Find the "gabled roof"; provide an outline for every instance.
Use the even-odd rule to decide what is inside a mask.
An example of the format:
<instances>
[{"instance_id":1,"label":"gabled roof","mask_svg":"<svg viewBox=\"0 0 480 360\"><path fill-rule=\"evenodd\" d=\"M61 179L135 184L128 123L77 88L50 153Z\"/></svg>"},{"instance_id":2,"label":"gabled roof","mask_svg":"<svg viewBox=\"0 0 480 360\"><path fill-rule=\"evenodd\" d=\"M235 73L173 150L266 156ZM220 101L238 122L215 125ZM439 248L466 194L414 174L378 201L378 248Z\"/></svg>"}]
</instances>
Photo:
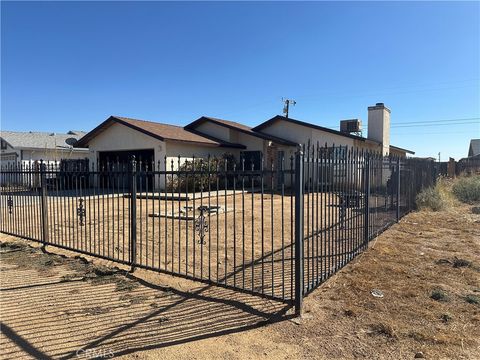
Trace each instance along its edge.
<instances>
[{"instance_id":1,"label":"gabled roof","mask_svg":"<svg viewBox=\"0 0 480 360\"><path fill-rule=\"evenodd\" d=\"M66 134L60 133L38 132L17 132L0 130L0 137L9 144L12 148L37 149L69 149L73 146L77 146L76 142L86 132L74 131L76 132L71 131Z\"/></svg>"},{"instance_id":2,"label":"gabled roof","mask_svg":"<svg viewBox=\"0 0 480 360\"><path fill-rule=\"evenodd\" d=\"M296 146L297 143L281 138L267 134L262 133L254 131L253 129L245 125L235 122L227 120L210 117L203 116L184 127L190 131L197 128L201 124L205 122L210 122L227 128L236 130L249 135L278 143L284 145L292 146ZM204 133L198 132L202 134Z\"/></svg>"},{"instance_id":3,"label":"gabled roof","mask_svg":"<svg viewBox=\"0 0 480 360\"><path fill-rule=\"evenodd\" d=\"M336 130L332 129L290 118L287 118L283 116L278 115L268 120L253 128L252 130L256 132L260 132L267 127L274 123L278 121L284 121L310 128L326 132L360 141L372 143L381 144L380 142L370 139L346 133ZM390 145L390 148L396 150L403 151L407 153L414 154L413 151Z\"/></svg>"},{"instance_id":4,"label":"gabled roof","mask_svg":"<svg viewBox=\"0 0 480 360\"><path fill-rule=\"evenodd\" d=\"M111 126L116 123L121 124L144 134L155 138L162 141L173 141L199 144L211 146L226 147L238 147L238 144L232 144L210 136L206 137L184 129L185 128L179 126L155 122L116 116L111 116L94 129L88 133L78 141L77 146L86 146L90 140Z\"/></svg>"},{"instance_id":5,"label":"gabled roof","mask_svg":"<svg viewBox=\"0 0 480 360\"><path fill-rule=\"evenodd\" d=\"M283 116L277 115L270 119L253 128L252 130L257 132L261 132L265 128L278 121L284 121L310 128L327 132L337 135L346 137L362 141L367 141L368 139L358 136L345 133L335 130L306 122L290 118L287 118Z\"/></svg>"},{"instance_id":6,"label":"gabled roof","mask_svg":"<svg viewBox=\"0 0 480 360\"><path fill-rule=\"evenodd\" d=\"M470 142L469 151L468 156L476 156L480 154L480 139L471 139Z\"/></svg>"}]
</instances>

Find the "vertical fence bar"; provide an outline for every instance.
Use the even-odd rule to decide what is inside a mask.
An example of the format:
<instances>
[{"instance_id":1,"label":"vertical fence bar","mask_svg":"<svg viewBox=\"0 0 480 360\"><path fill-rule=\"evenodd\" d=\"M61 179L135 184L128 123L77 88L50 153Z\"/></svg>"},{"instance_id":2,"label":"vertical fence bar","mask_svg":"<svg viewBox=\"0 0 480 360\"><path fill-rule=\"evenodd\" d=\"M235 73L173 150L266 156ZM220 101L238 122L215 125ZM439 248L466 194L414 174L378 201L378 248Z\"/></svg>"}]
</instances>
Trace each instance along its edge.
<instances>
[{"instance_id":1,"label":"vertical fence bar","mask_svg":"<svg viewBox=\"0 0 480 360\"><path fill-rule=\"evenodd\" d=\"M136 257L136 248L137 232L136 209L137 187L137 180L136 163L135 156L132 156L131 161L131 171L130 182L131 180L130 189L130 222L131 226L130 229L130 256L131 272L135 271Z\"/></svg>"},{"instance_id":2,"label":"vertical fence bar","mask_svg":"<svg viewBox=\"0 0 480 360\"><path fill-rule=\"evenodd\" d=\"M303 285L303 222L303 184L303 152L301 148L299 148L296 153L295 158L295 315L301 315L301 310L303 299L304 286Z\"/></svg>"},{"instance_id":3,"label":"vertical fence bar","mask_svg":"<svg viewBox=\"0 0 480 360\"><path fill-rule=\"evenodd\" d=\"M364 250L368 244L369 238L369 227L370 207L369 203L370 197L370 158L369 153L366 153L364 161L365 161L365 198L365 206L364 213L365 211L364 222Z\"/></svg>"},{"instance_id":4,"label":"vertical fence bar","mask_svg":"<svg viewBox=\"0 0 480 360\"><path fill-rule=\"evenodd\" d=\"M45 165L41 159L40 164L40 181L41 203L41 208L42 230L42 239L43 243L42 248L44 249L48 241L48 226L47 211L46 184L46 180Z\"/></svg>"}]
</instances>

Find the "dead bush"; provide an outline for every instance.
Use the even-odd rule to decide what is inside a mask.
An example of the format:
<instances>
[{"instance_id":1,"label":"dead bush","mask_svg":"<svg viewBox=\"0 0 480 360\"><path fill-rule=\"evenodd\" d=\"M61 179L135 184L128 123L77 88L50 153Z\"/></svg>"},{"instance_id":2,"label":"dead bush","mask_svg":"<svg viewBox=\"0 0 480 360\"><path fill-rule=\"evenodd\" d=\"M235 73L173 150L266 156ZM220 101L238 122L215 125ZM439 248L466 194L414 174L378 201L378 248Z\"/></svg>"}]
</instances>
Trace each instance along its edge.
<instances>
[{"instance_id":1,"label":"dead bush","mask_svg":"<svg viewBox=\"0 0 480 360\"><path fill-rule=\"evenodd\" d=\"M461 201L465 203L471 204L475 203L480 202L480 176L478 175L467 177L461 177L457 179L454 183L452 187L452 191L456 198Z\"/></svg>"},{"instance_id":2,"label":"dead bush","mask_svg":"<svg viewBox=\"0 0 480 360\"><path fill-rule=\"evenodd\" d=\"M424 209L429 209L433 211L439 211L443 210L447 207L447 203L444 197L437 186L434 187L426 188L419 193L416 198L416 202L417 208L421 210Z\"/></svg>"}]
</instances>

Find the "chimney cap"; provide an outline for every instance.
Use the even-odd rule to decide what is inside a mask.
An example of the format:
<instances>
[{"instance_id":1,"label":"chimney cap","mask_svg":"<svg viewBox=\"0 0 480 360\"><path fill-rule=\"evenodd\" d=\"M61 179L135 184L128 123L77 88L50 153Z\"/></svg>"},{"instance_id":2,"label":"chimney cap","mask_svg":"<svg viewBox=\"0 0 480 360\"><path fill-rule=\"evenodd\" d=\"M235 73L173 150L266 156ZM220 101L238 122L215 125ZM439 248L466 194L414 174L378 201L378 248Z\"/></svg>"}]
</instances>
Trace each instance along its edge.
<instances>
[{"instance_id":1,"label":"chimney cap","mask_svg":"<svg viewBox=\"0 0 480 360\"><path fill-rule=\"evenodd\" d=\"M380 103L375 103L377 104L373 106L369 106L368 109L369 110L378 110L383 109L389 112L391 112L391 110L390 109L386 107L384 103L378 102Z\"/></svg>"}]
</instances>

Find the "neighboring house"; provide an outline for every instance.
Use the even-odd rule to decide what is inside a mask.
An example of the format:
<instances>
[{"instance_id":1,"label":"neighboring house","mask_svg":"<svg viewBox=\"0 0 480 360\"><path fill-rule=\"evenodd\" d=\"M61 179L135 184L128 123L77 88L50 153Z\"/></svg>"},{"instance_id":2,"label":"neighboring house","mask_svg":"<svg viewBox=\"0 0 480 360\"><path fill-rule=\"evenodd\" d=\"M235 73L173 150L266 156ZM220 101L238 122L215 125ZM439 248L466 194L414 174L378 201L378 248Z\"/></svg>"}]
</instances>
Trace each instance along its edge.
<instances>
[{"instance_id":1,"label":"neighboring house","mask_svg":"<svg viewBox=\"0 0 480 360\"><path fill-rule=\"evenodd\" d=\"M471 139L470 142L468 154L468 157L480 156L480 139Z\"/></svg>"},{"instance_id":2,"label":"neighboring house","mask_svg":"<svg viewBox=\"0 0 480 360\"><path fill-rule=\"evenodd\" d=\"M75 147L77 140L83 136L86 132L78 131L70 131L65 134L41 132L22 132L6 131L2 130L0 133L0 143L1 147L0 158L2 165L7 165L17 163L31 163L35 161L43 160L46 162L57 162L63 159L85 159L88 155L88 149Z\"/></svg>"}]
</instances>

